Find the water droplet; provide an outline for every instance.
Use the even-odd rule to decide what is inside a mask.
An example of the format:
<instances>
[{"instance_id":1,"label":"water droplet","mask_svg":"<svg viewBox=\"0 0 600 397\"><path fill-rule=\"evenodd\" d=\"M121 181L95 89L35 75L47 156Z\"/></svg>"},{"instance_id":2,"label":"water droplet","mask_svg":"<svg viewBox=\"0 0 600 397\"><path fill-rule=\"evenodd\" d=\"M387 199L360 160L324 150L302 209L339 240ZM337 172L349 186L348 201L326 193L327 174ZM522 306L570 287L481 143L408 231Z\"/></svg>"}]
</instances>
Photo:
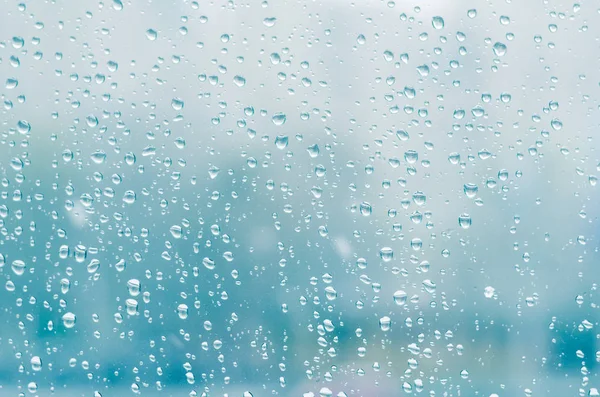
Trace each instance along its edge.
<instances>
[{"instance_id":1,"label":"water droplet","mask_svg":"<svg viewBox=\"0 0 600 397\"><path fill-rule=\"evenodd\" d=\"M123 202L125 202L127 204L133 204L136 200L136 194L134 191L130 190L129 190L127 191L126 191L123 197Z\"/></svg>"},{"instance_id":2,"label":"water droplet","mask_svg":"<svg viewBox=\"0 0 600 397\"><path fill-rule=\"evenodd\" d=\"M470 215L469 215L465 213L460 215L458 220L460 227L464 228L462 229L467 229L471 226L472 222Z\"/></svg>"},{"instance_id":3,"label":"water droplet","mask_svg":"<svg viewBox=\"0 0 600 397\"><path fill-rule=\"evenodd\" d=\"M179 225L174 225L170 227L170 230L171 234L174 238L179 239L182 237L182 227Z\"/></svg>"},{"instance_id":4,"label":"water droplet","mask_svg":"<svg viewBox=\"0 0 600 397\"><path fill-rule=\"evenodd\" d=\"M100 261L97 259L95 258L90 261L91 262L87 265L87 269L88 273L92 274L96 272L98 270L100 266Z\"/></svg>"},{"instance_id":5,"label":"water droplet","mask_svg":"<svg viewBox=\"0 0 600 397\"><path fill-rule=\"evenodd\" d=\"M220 171L221 170L217 167L213 165L214 166L210 166L208 171L210 179L215 179L218 175Z\"/></svg>"},{"instance_id":6,"label":"water droplet","mask_svg":"<svg viewBox=\"0 0 600 397\"><path fill-rule=\"evenodd\" d=\"M464 185L464 191L465 195L469 198L474 198L478 192L478 187L476 184L470 183L468 183Z\"/></svg>"},{"instance_id":7,"label":"water droplet","mask_svg":"<svg viewBox=\"0 0 600 397\"><path fill-rule=\"evenodd\" d=\"M19 133L23 134L27 134L31 130L31 126L27 121L23 120L19 120L17 124L17 129Z\"/></svg>"},{"instance_id":8,"label":"water droplet","mask_svg":"<svg viewBox=\"0 0 600 397\"><path fill-rule=\"evenodd\" d=\"M126 268L126 262L124 259L120 259L115 265L115 269L119 272L121 272L125 270Z\"/></svg>"},{"instance_id":9,"label":"water droplet","mask_svg":"<svg viewBox=\"0 0 600 397\"><path fill-rule=\"evenodd\" d=\"M177 312L179 317L182 319L186 319L188 316L188 306L185 304L179 304L177 308Z\"/></svg>"},{"instance_id":10,"label":"water droplet","mask_svg":"<svg viewBox=\"0 0 600 397\"><path fill-rule=\"evenodd\" d=\"M421 77L425 77L429 75L430 70L428 66L429 65L424 64L417 67L417 70Z\"/></svg>"},{"instance_id":11,"label":"water droplet","mask_svg":"<svg viewBox=\"0 0 600 397\"><path fill-rule=\"evenodd\" d=\"M202 262L205 267L210 270L214 270L215 266L215 262L214 261L207 257L205 257Z\"/></svg>"},{"instance_id":12,"label":"water droplet","mask_svg":"<svg viewBox=\"0 0 600 397\"><path fill-rule=\"evenodd\" d=\"M15 78L7 78L6 82L5 83L5 87L8 89L13 89L17 87L19 83L17 79Z\"/></svg>"},{"instance_id":13,"label":"water droplet","mask_svg":"<svg viewBox=\"0 0 600 397\"><path fill-rule=\"evenodd\" d=\"M42 361L40 357L38 356L33 356L30 361L31 366L33 371L35 371L37 372L42 370Z\"/></svg>"},{"instance_id":14,"label":"water droplet","mask_svg":"<svg viewBox=\"0 0 600 397\"><path fill-rule=\"evenodd\" d=\"M71 284L69 279L65 278L62 278L60 282L61 289L61 293L65 294L68 293Z\"/></svg>"},{"instance_id":15,"label":"water droplet","mask_svg":"<svg viewBox=\"0 0 600 397\"><path fill-rule=\"evenodd\" d=\"M405 291L401 290L397 290L393 295L393 299L396 304L397 305L401 306L406 304L407 300L407 294Z\"/></svg>"},{"instance_id":16,"label":"water droplet","mask_svg":"<svg viewBox=\"0 0 600 397\"><path fill-rule=\"evenodd\" d=\"M133 316L137 314L138 308L138 302L136 299L128 298L125 302L127 314L131 316Z\"/></svg>"},{"instance_id":17,"label":"water droplet","mask_svg":"<svg viewBox=\"0 0 600 397\"><path fill-rule=\"evenodd\" d=\"M106 158L106 154L104 151L100 150L96 150L91 156L92 161L97 164L103 164Z\"/></svg>"},{"instance_id":18,"label":"water droplet","mask_svg":"<svg viewBox=\"0 0 600 397\"><path fill-rule=\"evenodd\" d=\"M384 247L380 249L380 258L385 262L389 262L393 259L394 255L392 248L388 247Z\"/></svg>"},{"instance_id":19,"label":"water droplet","mask_svg":"<svg viewBox=\"0 0 600 397\"><path fill-rule=\"evenodd\" d=\"M275 144L277 148L281 150L285 149L288 145L288 140L289 142L288 136L282 135L278 135L275 139Z\"/></svg>"},{"instance_id":20,"label":"water droplet","mask_svg":"<svg viewBox=\"0 0 600 397\"><path fill-rule=\"evenodd\" d=\"M152 41L156 40L158 35L156 30L152 29L148 29L147 31L146 29L146 36L148 40Z\"/></svg>"},{"instance_id":21,"label":"water droplet","mask_svg":"<svg viewBox=\"0 0 600 397\"><path fill-rule=\"evenodd\" d=\"M26 265L24 261L20 260L14 260L12 263L11 268L14 274L18 276L20 276L24 274L26 267Z\"/></svg>"},{"instance_id":22,"label":"water droplet","mask_svg":"<svg viewBox=\"0 0 600 397\"><path fill-rule=\"evenodd\" d=\"M233 80L236 86L237 85L239 87L243 87L246 83L246 79L243 77L239 75L236 75Z\"/></svg>"},{"instance_id":23,"label":"water droplet","mask_svg":"<svg viewBox=\"0 0 600 397\"><path fill-rule=\"evenodd\" d=\"M139 295L141 291L141 284L139 280L137 279L130 279L127 283L128 293L129 291L130 296L134 297Z\"/></svg>"},{"instance_id":24,"label":"water droplet","mask_svg":"<svg viewBox=\"0 0 600 397\"><path fill-rule=\"evenodd\" d=\"M500 42L496 42L493 46L493 51L496 56L501 57L505 55L507 51L507 49L506 45Z\"/></svg>"},{"instance_id":25,"label":"water droplet","mask_svg":"<svg viewBox=\"0 0 600 397\"><path fill-rule=\"evenodd\" d=\"M184 105L184 101L182 99L178 98L173 98L171 101L171 106L173 109L178 111L183 109Z\"/></svg>"},{"instance_id":26,"label":"water droplet","mask_svg":"<svg viewBox=\"0 0 600 397\"><path fill-rule=\"evenodd\" d=\"M92 115L88 115L86 118L86 122L89 127L93 127L92 128L97 126L99 122L96 116Z\"/></svg>"},{"instance_id":27,"label":"water droplet","mask_svg":"<svg viewBox=\"0 0 600 397\"><path fill-rule=\"evenodd\" d=\"M62 320L65 327L69 329L74 327L76 322L76 315L70 312L66 312L62 317Z\"/></svg>"},{"instance_id":28,"label":"water droplet","mask_svg":"<svg viewBox=\"0 0 600 397\"><path fill-rule=\"evenodd\" d=\"M370 216L372 212L372 207L370 203L366 202L362 202L360 205L360 213L364 216Z\"/></svg>"},{"instance_id":29,"label":"water droplet","mask_svg":"<svg viewBox=\"0 0 600 397\"><path fill-rule=\"evenodd\" d=\"M277 18L275 17L268 17L263 19L263 24L268 27L272 27L276 24L277 20Z\"/></svg>"},{"instance_id":30,"label":"water droplet","mask_svg":"<svg viewBox=\"0 0 600 397\"><path fill-rule=\"evenodd\" d=\"M510 102L512 98L510 94L506 93L501 93L500 98L503 103L508 103Z\"/></svg>"},{"instance_id":31,"label":"water droplet","mask_svg":"<svg viewBox=\"0 0 600 397\"><path fill-rule=\"evenodd\" d=\"M435 292L436 288L436 284L432 281L428 279L427 279L423 281L422 284L427 292L430 293L431 293Z\"/></svg>"},{"instance_id":32,"label":"water droplet","mask_svg":"<svg viewBox=\"0 0 600 397\"><path fill-rule=\"evenodd\" d=\"M280 126L284 124L286 121L286 115L283 113L277 113L272 116L272 121L276 126Z\"/></svg>"},{"instance_id":33,"label":"water droplet","mask_svg":"<svg viewBox=\"0 0 600 397\"><path fill-rule=\"evenodd\" d=\"M413 192L412 198L414 203L418 206L423 206L426 202L426 195L422 192L418 191L414 193Z\"/></svg>"},{"instance_id":34,"label":"water droplet","mask_svg":"<svg viewBox=\"0 0 600 397\"><path fill-rule=\"evenodd\" d=\"M391 321L390 317L386 316L384 316L380 318L379 323L380 329L385 332L389 331L391 328Z\"/></svg>"},{"instance_id":35,"label":"water droplet","mask_svg":"<svg viewBox=\"0 0 600 397\"><path fill-rule=\"evenodd\" d=\"M495 292L495 288L491 286L486 286L484 290L484 296L489 299L493 297Z\"/></svg>"},{"instance_id":36,"label":"water droplet","mask_svg":"<svg viewBox=\"0 0 600 397\"><path fill-rule=\"evenodd\" d=\"M331 301L336 299L337 297L337 291L330 285L325 288L325 291L327 299Z\"/></svg>"},{"instance_id":37,"label":"water droplet","mask_svg":"<svg viewBox=\"0 0 600 397\"><path fill-rule=\"evenodd\" d=\"M551 127L555 130L557 131L562 129L563 125L561 121L558 119L553 119L551 122Z\"/></svg>"},{"instance_id":38,"label":"water droplet","mask_svg":"<svg viewBox=\"0 0 600 397\"><path fill-rule=\"evenodd\" d=\"M432 25L436 30L440 30L444 28L444 20L442 17L438 16L434 16L432 19Z\"/></svg>"},{"instance_id":39,"label":"water droplet","mask_svg":"<svg viewBox=\"0 0 600 397\"><path fill-rule=\"evenodd\" d=\"M38 386L36 382L29 382L27 386L28 391L33 394L34 393L36 393L38 389Z\"/></svg>"}]
</instances>

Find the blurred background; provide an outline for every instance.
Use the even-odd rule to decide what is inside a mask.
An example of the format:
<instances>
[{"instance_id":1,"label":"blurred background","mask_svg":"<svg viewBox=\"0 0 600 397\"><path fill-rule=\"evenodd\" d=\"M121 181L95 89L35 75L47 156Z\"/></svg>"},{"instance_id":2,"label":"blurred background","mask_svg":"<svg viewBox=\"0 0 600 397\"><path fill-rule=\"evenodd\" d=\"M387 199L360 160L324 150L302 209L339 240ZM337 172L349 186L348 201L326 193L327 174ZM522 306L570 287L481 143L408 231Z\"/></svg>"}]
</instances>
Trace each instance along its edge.
<instances>
[{"instance_id":1,"label":"blurred background","mask_svg":"<svg viewBox=\"0 0 600 397\"><path fill-rule=\"evenodd\" d=\"M72 1L4 2L0 34L0 78L3 82L0 148L0 396L320 396L498 396L597 395L600 354L598 324L597 171L600 11L596 2L337 1Z\"/></svg>"}]
</instances>

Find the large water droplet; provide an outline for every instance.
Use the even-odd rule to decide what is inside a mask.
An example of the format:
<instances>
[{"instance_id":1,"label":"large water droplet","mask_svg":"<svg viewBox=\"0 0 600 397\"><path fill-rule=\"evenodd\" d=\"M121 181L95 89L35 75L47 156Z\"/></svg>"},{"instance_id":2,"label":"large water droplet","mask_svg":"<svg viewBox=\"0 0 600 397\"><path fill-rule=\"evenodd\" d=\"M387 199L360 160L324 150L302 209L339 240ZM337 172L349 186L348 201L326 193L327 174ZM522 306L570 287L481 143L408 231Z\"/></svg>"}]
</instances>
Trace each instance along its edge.
<instances>
[{"instance_id":1,"label":"large water droplet","mask_svg":"<svg viewBox=\"0 0 600 397\"><path fill-rule=\"evenodd\" d=\"M178 98L173 98L171 101L171 107L175 110L179 111L179 110L183 109L184 105L184 101L182 99Z\"/></svg>"},{"instance_id":2,"label":"large water droplet","mask_svg":"<svg viewBox=\"0 0 600 397\"><path fill-rule=\"evenodd\" d=\"M69 329L74 327L76 322L76 315L71 312L67 312L62 316L62 320L65 327Z\"/></svg>"},{"instance_id":3,"label":"large water droplet","mask_svg":"<svg viewBox=\"0 0 600 397\"><path fill-rule=\"evenodd\" d=\"M438 16L434 16L432 19L432 25L436 30L440 30L444 28L444 20L442 17Z\"/></svg>"},{"instance_id":4,"label":"large water droplet","mask_svg":"<svg viewBox=\"0 0 600 397\"><path fill-rule=\"evenodd\" d=\"M466 214L461 214L458 219L459 224L463 229L467 229L471 226L472 222L470 215Z\"/></svg>"},{"instance_id":5,"label":"large water droplet","mask_svg":"<svg viewBox=\"0 0 600 397\"><path fill-rule=\"evenodd\" d=\"M30 361L31 366L33 371L35 371L37 372L42 370L42 361L40 357L38 356L33 356Z\"/></svg>"},{"instance_id":6,"label":"large water droplet","mask_svg":"<svg viewBox=\"0 0 600 397\"><path fill-rule=\"evenodd\" d=\"M507 46L504 44L500 42L496 42L493 46L493 51L496 56L501 57L505 55L507 51Z\"/></svg>"},{"instance_id":7,"label":"large water droplet","mask_svg":"<svg viewBox=\"0 0 600 397\"><path fill-rule=\"evenodd\" d=\"M11 267L14 274L20 276L24 274L26 267L26 265L24 261L20 260L14 260L12 263Z\"/></svg>"},{"instance_id":8,"label":"large water droplet","mask_svg":"<svg viewBox=\"0 0 600 397\"><path fill-rule=\"evenodd\" d=\"M401 290L397 290L393 295L394 302L398 305L401 306L407 303L407 294L405 291Z\"/></svg>"},{"instance_id":9,"label":"large water droplet","mask_svg":"<svg viewBox=\"0 0 600 397\"><path fill-rule=\"evenodd\" d=\"M386 316L384 316L380 318L379 323L380 329L385 332L390 330L391 328L391 321L390 317Z\"/></svg>"},{"instance_id":10,"label":"large water droplet","mask_svg":"<svg viewBox=\"0 0 600 397\"><path fill-rule=\"evenodd\" d=\"M272 121L275 125L279 126L283 125L286 121L286 115L283 113L277 113L272 116Z\"/></svg>"},{"instance_id":11,"label":"large water droplet","mask_svg":"<svg viewBox=\"0 0 600 397\"><path fill-rule=\"evenodd\" d=\"M381 259L385 262L389 262L393 259L394 255L392 248L388 247L384 247L380 249L380 255Z\"/></svg>"},{"instance_id":12,"label":"large water droplet","mask_svg":"<svg viewBox=\"0 0 600 397\"><path fill-rule=\"evenodd\" d=\"M146 36L148 40L153 41L157 39L157 35L158 35L156 30L152 29L148 29L146 32Z\"/></svg>"}]
</instances>

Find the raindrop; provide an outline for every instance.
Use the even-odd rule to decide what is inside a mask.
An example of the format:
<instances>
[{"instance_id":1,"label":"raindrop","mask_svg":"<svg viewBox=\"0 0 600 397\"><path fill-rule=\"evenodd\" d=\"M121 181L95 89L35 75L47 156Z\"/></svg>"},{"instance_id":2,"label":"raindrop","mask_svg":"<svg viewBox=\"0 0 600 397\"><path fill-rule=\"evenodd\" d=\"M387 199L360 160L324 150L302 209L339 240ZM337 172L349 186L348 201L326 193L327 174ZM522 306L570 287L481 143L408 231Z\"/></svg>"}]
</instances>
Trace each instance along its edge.
<instances>
[{"instance_id":1,"label":"raindrop","mask_svg":"<svg viewBox=\"0 0 600 397\"><path fill-rule=\"evenodd\" d=\"M384 247L380 249L380 258L385 262L389 262L393 259L394 255L392 248L388 247Z\"/></svg>"},{"instance_id":2,"label":"raindrop","mask_svg":"<svg viewBox=\"0 0 600 397\"><path fill-rule=\"evenodd\" d=\"M178 98L173 98L171 101L171 106L173 109L178 111L183 109L184 105L184 101L182 99Z\"/></svg>"},{"instance_id":3,"label":"raindrop","mask_svg":"<svg viewBox=\"0 0 600 397\"><path fill-rule=\"evenodd\" d=\"M286 115L283 113L277 113L272 116L272 121L276 126L280 126L284 124L286 121Z\"/></svg>"},{"instance_id":4,"label":"raindrop","mask_svg":"<svg viewBox=\"0 0 600 397\"><path fill-rule=\"evenodd\" d=\"M158 35L156 30L152 29L148 29L147 31L146 29L146 36L148 40L152 41L156 40Z\"/></svg>"},{"instance_id":5,"label":"raindrop","mask_svg":"<svg viewBox=\"0 0 600 397\"><path fill-rule=\"evenodd\" d=\"M243 77L239 75L236 75L233 80L236 86L237 85L239 87L243 87L246 83L246 79Z\"/></svg>"},{"instance_id":6,"label":"raindrop","mask_svg":"<svg viewBox=\"0 0 600 397\"><path fill-rule=\"evenodd\" d=\"M370 216L372 212L372 207L370 203L366 202L362 202L360 205L360 211L361 215L366 216Z\"/></svg>"},{"instance_id":7,"label":"raindrop","mask_svg":"<svg viewBox=\"0 0 600 397\"><path fill-rule=\"evenodd\" d=\"M476 184L470 183L468 183L464 185L464 191L465 195L469 198L474 198L477 194L478 190L478 186Z\"/></svg>"},{"instance_id":8,"label":"raindrop","mask_svg":"<svg viewBox=\"0 0 600 397\"><path fill-rule=\"evenodd\" d=\"M26 265L24 261L20 260L14 260L12 263L11 268L14 274L18 276L20 276L24 274L26 267Z\"/></svg>"},{"instance_id":9,"label":"raindrop","mask_svg":"<svg viewBox=\"0 0 600 397\"><path fill-rule=\"evenodd\" d=\"M40 357L38 356L33 356L30 361L31 366L33 371L34 371L38 372L42 370L42 361Z\"/></svg>"},{"instance_id":10,"label":"raindrop","mask_svg":"<svg viewBox=\"0 0 600 397\"><path fill-rule=\"evenodd\" d=\"M390 317L386 316L384 316L380 318L379 323L380 329L385 332L389 331L391 328L391 321Z\"/></svg>"},{"instance_id":11,"label":"raindrop","mask_svg":"<svg viewBox=\"0 0 600 397\"><path fill-rule=\"evenodd\" d=\"M440 30L444 28L444 20L442 17L438 16L434 16L432 19L432 25L436 30Z\"/></svg>"},{"instance_id":12,"label":"raindrop","mask_svg":"<svg viewBox=\"0 0 600 397\"><path fill-rule=\"evenodd\" d=\"M91 156L92 161L97 164L103 164L106 158L106 154L104 151L100 150L96 150Z\"/></svg>"},{"instance_id":13,"label":"raindrop","mask_svg":"<svg viewBox=\"0 0 600 397\"><path fill-rule=\"evenodd\" d=\"M75 314L71 313L72 312L67 312L62 316L62 320L65 327L69 329L74 327L76 322L76 318Z\"/></svg>"},{"instance_id":14,"label":"raindrop","mask_svg":"<svg viewBox=\"0 0 600 397\"><path fill-rule=\"evenodd\" d=\"M281 150L285 149L288 145L288 140L289 142L288 136L282 135L278 135L275 139L275 144L277 148Z\"/></svg>"},{"instance_id":15,"label":"raindrop","mask_svg":"<svg viewBox=\"0 0 600 397\"><path fill-rule=\"evenodd\" d=\"M458 219L459 225L464 229L468 229L471 225L472 221L470 216L469 215L465 213L466 214L461 214Z\"/></svg>"},{"instance_id":16,"label":"raindrop","mask_svg":"<svg viewBox=\"0 0 600 397\"><path fill-rule=\"evenodd\" d=\"M507 49L506 45L500 42L496 42L493 46L493 51L496 56L501 57L505 55L507 50Z\"/></svg>"},{"instance_id":17,"label":"raindrop","mask_svg":"<svg viewBox=\"0 0 600 397\"><path fill-rule=\"evenodd\" d=\"M179 317L182 319L186 319L188 316L188 306L185 304L179 304L177 308L177 312Z\"/></svg>"},{"instance_id":18,"label":"raindrop","mask_svg":"<svg viewBox=\"0 0 600 397\"><path fill-rule=\"evenodd\" d=\"M273 17L268 17L263 19L263 24L268 27L272 27L276 24L277 18Z\"/></svg>"},{"instance_id":19,"label":"raindrop","mask_svg":"<svg viewBox=\"0 0 600 397\"><path fill-rule=\"evenodd\" d=\"M397 305L401 306L406 304L407 300L407 294L405 291L401 290L397 290L393 295L393 299L396 304Z\"/></svg>"},{"instance_id":20,"label":"raindrop","mask_svg":"<svg viewBox=\"0 0 600 397\"><path fill-rule=\"evenodd\" d=\"M139 280L135 279L130 279L127 283L128 293L129 291L130 296L134 297L139 295L141 291L141 284Z\"/></svg>"}]
</instances>

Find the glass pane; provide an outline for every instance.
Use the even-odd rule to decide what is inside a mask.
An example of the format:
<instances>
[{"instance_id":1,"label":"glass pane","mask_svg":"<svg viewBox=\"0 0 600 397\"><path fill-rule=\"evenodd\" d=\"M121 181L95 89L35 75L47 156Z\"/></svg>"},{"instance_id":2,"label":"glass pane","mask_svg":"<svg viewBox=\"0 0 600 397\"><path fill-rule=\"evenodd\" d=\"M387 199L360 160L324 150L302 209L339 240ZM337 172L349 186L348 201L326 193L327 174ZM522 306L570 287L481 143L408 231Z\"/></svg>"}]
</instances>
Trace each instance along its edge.
<instances>
[{"instance_id":1,"label":"glass pane","mask_svg":"<svg viewBox=\"0 0 600 397\"><path fill-rule=\"evenodd\" d=\"M317 397L425 395L432 396L598 396L599 347L597 285L598 156L597 151L599 5L593 2L337 1L53 1L4 2L0 42L0 75L3 80L0 143L0 396L292 396Z\"/></svg>"}]
</instances>

